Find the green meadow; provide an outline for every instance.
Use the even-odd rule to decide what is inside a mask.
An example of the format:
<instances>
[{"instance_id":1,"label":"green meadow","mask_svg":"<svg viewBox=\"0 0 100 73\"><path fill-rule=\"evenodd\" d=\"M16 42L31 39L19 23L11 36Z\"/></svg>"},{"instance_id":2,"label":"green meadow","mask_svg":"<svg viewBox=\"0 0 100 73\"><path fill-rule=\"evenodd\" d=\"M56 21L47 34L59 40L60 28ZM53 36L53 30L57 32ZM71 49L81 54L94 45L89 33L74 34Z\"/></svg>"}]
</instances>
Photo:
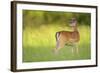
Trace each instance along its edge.
<instances>
[{"instance_id":1,"label":"green meadow","mask_svg":"<svg viewBox=\"0 0 100 73\"><path fill-rule=\"evenodd\" d=\"M89 22L87 24L82 22L83 23L78 23L78 28L80 35L80 40L78 44L79 52L79 54L76 54L76 49L74 49L74 53L72 53L72 49L73 47L69 45L64 46L66 47L61 48L58 54L55 54L54 51L53 51L56 46L56 42L55 33L62 30L71 31L72 31L71 27L68 26L68 22L64 23L64 21L66 20L58 22L60 21L58 20L62 20L61 19L55 20L57 22L52 21L53 17L50 21L50 16L48 16L49 20L48 21L45 19L47 21L41 20L44 22L42 23L41 21L41 25L39 21L36 21L39 20L41 16L42 19L43 18L43 14L42 16L41 11L37 11L38 15L39 13L40 15L35 16L37 15L32 11L24 10L23 13L24 18L23 23L24 24L23 29L23 62L32 62L49 61L54 61L71 60L81 60L90 59L91 57L91 48L90 41L91 43L90 39L91 40L90 36L91 31L90 24L88 24ZM77 12L77 17L80 16L82 16L82 14L79 14L79 16ZM37 20L33 21L32 21L34 18L37 19ZM71 13L70 15L70 19L72 17ZM49 12L48 12L49 14L48 15L51 13ZM57 16L56 14L58 13L54 14ZM67 13L66 16L68 16ZM85 16L87 15L85 14L84 14ZM74 12L73 14L75 14ZM38 17L36 16L40 16ZM62 22L62 24L60 23Z\"/></svg>"}]
</instances>

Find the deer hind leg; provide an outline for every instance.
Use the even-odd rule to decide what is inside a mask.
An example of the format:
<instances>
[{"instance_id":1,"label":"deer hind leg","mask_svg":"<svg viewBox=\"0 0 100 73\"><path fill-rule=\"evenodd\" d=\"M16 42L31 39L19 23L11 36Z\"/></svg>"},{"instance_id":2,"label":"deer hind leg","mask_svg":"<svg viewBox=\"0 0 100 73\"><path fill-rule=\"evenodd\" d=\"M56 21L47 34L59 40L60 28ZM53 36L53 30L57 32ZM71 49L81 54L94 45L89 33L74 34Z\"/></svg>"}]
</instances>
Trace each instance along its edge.
<instances>
[{"instance_id":1,"label":"deer hind leg","mask_svg":"<svg viewBox=\"0 0 100 73\"><path fill-rule=\"evenodd\" d=\"M57 34L56 32L56 46L55 50L54 50L56 54L58 53L60 49L64 47L64 45L65 45L63 40L61 39L59 31Z\"/></svg>"},{"instance_id":2,"label":"deer hind leg","mask_svg":"<svg viewBox=\"0 0 100 73\"><path fill-rule=\"evenodd\" d=\"M63 42L59 41L57 41L55 51L56 54L59 53L59 50L64 47L65 44Z\"/></svg>"}]
</instances>

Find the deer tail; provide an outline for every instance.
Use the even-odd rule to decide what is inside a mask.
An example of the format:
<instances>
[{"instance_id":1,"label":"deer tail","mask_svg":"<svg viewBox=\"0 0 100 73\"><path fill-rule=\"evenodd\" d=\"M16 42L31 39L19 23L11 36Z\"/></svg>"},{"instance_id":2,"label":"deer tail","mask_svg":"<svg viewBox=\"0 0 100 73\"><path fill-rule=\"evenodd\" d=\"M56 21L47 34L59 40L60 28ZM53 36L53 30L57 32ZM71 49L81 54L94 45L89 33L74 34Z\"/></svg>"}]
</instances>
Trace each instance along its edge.
<instances>
[{"instance_id":1,"label":"deer tail","mask_svg":"<svg viewBox=\"0 0 100 73\"><path fill-rule=\"evenodd\" d=\"M56 32L55 38L56 36L56 41L58 41L60 37L58 36L60 36L60 32Z\"/></svg>"}]
</instances>

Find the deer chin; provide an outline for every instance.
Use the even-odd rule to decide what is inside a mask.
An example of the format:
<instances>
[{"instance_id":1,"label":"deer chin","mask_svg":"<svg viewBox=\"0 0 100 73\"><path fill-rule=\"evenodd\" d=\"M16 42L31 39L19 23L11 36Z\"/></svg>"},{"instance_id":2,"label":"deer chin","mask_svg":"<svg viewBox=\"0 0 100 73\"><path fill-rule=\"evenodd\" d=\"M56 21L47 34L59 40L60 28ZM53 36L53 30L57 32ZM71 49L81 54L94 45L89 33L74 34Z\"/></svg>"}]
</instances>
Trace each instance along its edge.
<instances>
[{"instance_id":1,"label":"deer chin","mask_svg":"<svg viewBox=\"0 0 100 73\"><path fill-rule=\"evenodd\" d=\"M76 25L76 23L72 23L68 26L73 27L77 26Z\"/></svg>"}]
</instances>

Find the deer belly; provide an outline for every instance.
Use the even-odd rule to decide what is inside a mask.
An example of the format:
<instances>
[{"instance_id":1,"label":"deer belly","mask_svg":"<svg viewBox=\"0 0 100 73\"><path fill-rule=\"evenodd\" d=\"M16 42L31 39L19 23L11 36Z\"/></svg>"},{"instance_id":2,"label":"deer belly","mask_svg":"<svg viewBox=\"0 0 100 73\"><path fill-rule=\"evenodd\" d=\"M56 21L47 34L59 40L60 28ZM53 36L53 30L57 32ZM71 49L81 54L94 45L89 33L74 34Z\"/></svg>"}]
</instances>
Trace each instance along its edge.
<instances>
[{"instance_id":1,"label":"deer belly","mask_svg":"<svg viewBox=\"0 0 100 73\"><path fill-rule=\"evenodd\" d=\"M75 43L79 41L77 37L75 38L70 37L66 37L66 43Z\"/></svg>"}]
</instances>

